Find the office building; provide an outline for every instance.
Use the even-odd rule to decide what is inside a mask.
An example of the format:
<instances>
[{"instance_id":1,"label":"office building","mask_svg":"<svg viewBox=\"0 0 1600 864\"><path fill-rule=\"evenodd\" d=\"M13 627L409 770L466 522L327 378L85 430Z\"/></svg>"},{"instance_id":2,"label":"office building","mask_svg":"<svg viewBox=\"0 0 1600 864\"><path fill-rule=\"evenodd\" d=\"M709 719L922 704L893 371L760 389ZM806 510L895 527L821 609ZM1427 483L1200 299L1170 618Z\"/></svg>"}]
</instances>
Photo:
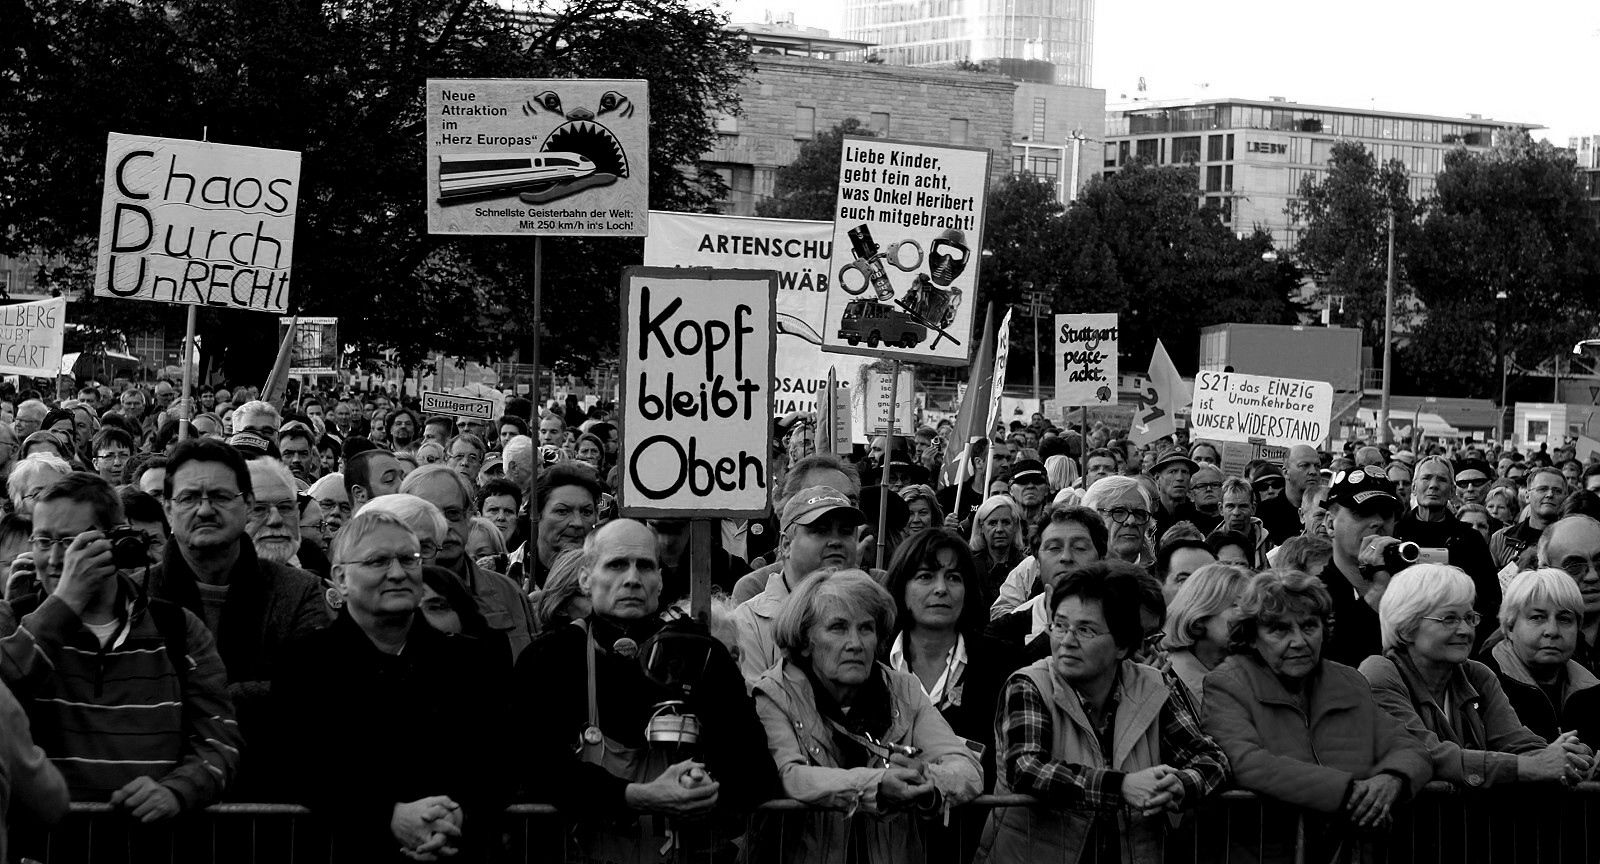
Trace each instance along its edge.
<instances>
[{"instance_id":1,"label":"office building","mask_svg":"<svg viewBox=\"0 0 1600 864\"><path fill-rule=\"evenodd\" d=\"M1017 80L1082 87L1091 86L1094 0L844 0L844 37L876 45L870 52L890 65L920 66L949 65L964 61L980 65L992 60L997 71Z\"/></svg>"},{"instance_id":2,"label":"office building","mask_svg":"<svg viewBox=\"0 0 1600 864\"><path fill-rule=\"evenodd\" d=\"M1339 141L1360 141L1382 162L1399 159L1410 173L1413 200L1430 194L1446 154L1459 146L1474 150L1489 148L1500 134L1510 131L1527 132L1541 127L1536 124L1487 119L1474 115L1464 118L1299 104L1276 98L1266 100L1224 99L1145 101L1108 107L1103 170L1109 174L1136 159L1152 165L1181 165L1192 162L1199 167L1202 205L1220 209L1224 221L1242 234L1264 226L1282 249L1293 246L1296 231L1286 212L1304 180L1324 175L1331 147Z\"/></svg>"}]
</instances>

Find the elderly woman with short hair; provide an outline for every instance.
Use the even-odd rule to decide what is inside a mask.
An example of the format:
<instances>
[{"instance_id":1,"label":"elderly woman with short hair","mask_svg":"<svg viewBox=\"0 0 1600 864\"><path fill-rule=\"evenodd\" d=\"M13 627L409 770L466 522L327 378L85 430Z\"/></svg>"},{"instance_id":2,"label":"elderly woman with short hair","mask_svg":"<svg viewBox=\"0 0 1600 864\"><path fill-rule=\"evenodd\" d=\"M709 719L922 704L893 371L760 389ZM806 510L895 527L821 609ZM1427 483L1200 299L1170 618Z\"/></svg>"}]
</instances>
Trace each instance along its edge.
<instances>
[{"instance_id":1,"label":"elderly woman with short hair","mask_svg":"<svg viewBox=\"0 0 1600 864\"><path fill-rule=\"evenodd\" d=\"M1580 743L1563 739L1551 743L1524 727L1492 671L1483 664L1470 660L1479 613L1472 610L1476 594L1472 581L1461 569L1446 565L1428 564L1410 566L1393 577L1378 607L1384 655L1368 657L1360 666L1378 703L1429 749L1436 778L1463 786L1477 787L1516 782L1572 780L1589 769L1589 753Z\"/></svg>"},{"instance_id":2,"label":"elderly woman with short hair","mask_svg":"<svg viewBox=\"0 0 1600 864\"><path fill-rule=\"evenodd\" d=\"M942 527L944 523L944 515L933 489L929 486L921 484L913 484L901 488L900 495L907 504L909 513L906 529L908 536L925 529Z\"/></svg>"},{"instance_id":3,"label":"elderly woman with short hair","mask_svg":"<svg viewBox=\"0 0 1600 864\"><path fill-rule=\"evenodd\" d=\"M1522 572L1511 581L1500 606L1499 621L1504 639L1495 643L1478 658L1497 675L1518 718L1529 730L1547 740L1554 740L1565 731L1576 732L1580 740L1592 748L1600 739L1600 679L1573 660L1585 607L1582 594L1570 576L1556 567Z\"/></svg>"},{"instance_id":4,"label":"elderly woman with short hair","mask_svg":"<svg viewBox=\"0 0 1600 864\"><path fill-rule=\"evenodd\" d=\"M1227 780L1227 763L1216 743L1202 732L1195 710L1181 687L1173 688L1161 672L1132 660L1144 639L1145 574L1127 562L1107 561L1086 564L1053 585L1050 594L1049 655L1012 674L1007 681L996 716L999 772L996 791L1034 796L1039 805L995 810L987 823L976 861L1083 861L1158 864L1162 859L1164 813L1193 807Z\"/></svg>"},{"instance_id":5,"label":"elderly woman with short hair","mask_svg":"<svg viewBox=\"0 0 1600 864\"><path fill-rule=\"evenodd\" d=\"M758 834L751 860L785 862L851 861L860 864L925 861L926 854L910 810L931 811L964 803L981 792L982 780L977 758L929 700L916 676L891 669L875 661L881 645L893 631L895 604L888 591L861 570L824 570L805 579L786 600L773 628L781 659L753 683L756 709L766 729L769 746L786 795L820 809L800 816L800 830L765 830Z\"/></svg>"},{"instance_id":6,"label":"elderly woman with short hair","mask_svg":"<svg viewBox=\"0 0 1600 864\"><path fill-rule=\"evenodd\" d=\"M1199 567L1181 584L1167 609L1166 634L1160 646L1166 651L1171 670L1189 690L1197 708L1203 707L1203 681L1206 674L1221 664L1228 657L1229 631L1236 612L1239 595L1252 574L1247 568L1214 563Z\"/></svg>"},{"instance_id":7,"label":"elderly woman with short hair","mask_svg":"<svg viewBox=\"0 0 1600 864\"><path fill-rule=\"evenodd\" d=\"M1024 515L1021 506L1009 495L993 495L980 504L973 518L970 544L977 569L976 594L986 609L998 597L1000 587L1012 571L1026 559Z\"/></svg>"},{"instance_id":8,"label":"elderly woman with short hair","mask_svg":"<svg viewBox=\"0 0 1600 864\"><path fill-rule=\"evenodd\" d=\"M1342 816L1359 829L1385 824L1395 801L1417 793L1433 774L1426 749L1374 701L1369 683L1353 668L1322 659L1322 647L1332 613L1332 599L1320 580L1296 571L1270 570L1255 575L1245 587L1230 634L1230 658L1204 678L1203 726L1226 753L1239 787L1269 798L1262 821L1268 833L1249 842L1260 844L1262 860L1294 853L1296 816L1305 815L1307 843L1318 853L1338 848ZM1285 812L1279 805L1303 808L1311 813Z\"/></svg>"}]
</instances>

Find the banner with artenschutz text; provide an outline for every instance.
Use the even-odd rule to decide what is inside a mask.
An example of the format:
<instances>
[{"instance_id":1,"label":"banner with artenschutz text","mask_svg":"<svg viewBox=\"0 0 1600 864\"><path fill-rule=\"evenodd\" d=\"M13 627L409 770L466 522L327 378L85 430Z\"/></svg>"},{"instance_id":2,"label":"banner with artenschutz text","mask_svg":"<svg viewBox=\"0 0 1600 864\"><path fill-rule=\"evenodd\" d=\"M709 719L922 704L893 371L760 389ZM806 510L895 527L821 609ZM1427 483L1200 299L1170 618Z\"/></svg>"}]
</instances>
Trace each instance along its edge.
<instances>
[{"instance_id":1,"label":"banner with artenschutz text","mask_svg":"<svg viewBox=\"0 0 1600 864\"><path fill-rule=\"evenodd\" d=\"M859 367L871 359L825 355L821 349L827 293L832 226L827 222L737 217L651 211L644 251L645 266L748 268L776 271L779 287L776 312L777 340L773 410L776 415L814 410L816 395L825 389L830 367L836 369L840 384L857 381Z\"/></svg>"},{"instance_id":2,"label":"banner with artenschutz text","mask_svg":"<svg viewBox=\"0 0 1600 864\"><path fill-rule=\"evenodd\" d=\"M771 482L767 472L771 438L772 366L774 357L777 281L771 272L698 268L627 267L623 271L621 286L622 441L619 456L622 465L621 514L630 517L759 517L768 511Z\"/></svg>"},{"instance_id":3,"label":"banner with artenschutz text","mask_svg":"<svg viewBox=\"0 0 1600 864\"><path fill-rule=\"evenodd\" d=\"M967 365L972 353L971 336L984 221L985 200L991 153L985 148L942 146L847 135L843 140L824 325L821 335L824 351L947 365Z\"/></svg>"}]
</instances>

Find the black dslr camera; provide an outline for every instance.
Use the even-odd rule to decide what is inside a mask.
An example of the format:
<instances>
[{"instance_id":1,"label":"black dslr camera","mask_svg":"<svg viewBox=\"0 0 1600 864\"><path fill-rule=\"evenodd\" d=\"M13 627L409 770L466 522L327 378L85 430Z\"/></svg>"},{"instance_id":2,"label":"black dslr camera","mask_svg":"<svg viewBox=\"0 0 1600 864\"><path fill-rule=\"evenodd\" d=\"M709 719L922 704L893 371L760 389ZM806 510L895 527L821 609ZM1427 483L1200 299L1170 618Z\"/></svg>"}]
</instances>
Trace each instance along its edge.
<instances>
[{"instance_id":1,"label":"black dslr camera","mask_svg":"<svg viewBox=\"0 0 1600 864\"><path fill-rule=\"evenodd\" d=\"M112 545L113 564L118 569L129 570L147 566L153 563L149 555L151 540L140 530L126 525L111 530L107 534L107 539Z\"/></svg>"}]
</instances>

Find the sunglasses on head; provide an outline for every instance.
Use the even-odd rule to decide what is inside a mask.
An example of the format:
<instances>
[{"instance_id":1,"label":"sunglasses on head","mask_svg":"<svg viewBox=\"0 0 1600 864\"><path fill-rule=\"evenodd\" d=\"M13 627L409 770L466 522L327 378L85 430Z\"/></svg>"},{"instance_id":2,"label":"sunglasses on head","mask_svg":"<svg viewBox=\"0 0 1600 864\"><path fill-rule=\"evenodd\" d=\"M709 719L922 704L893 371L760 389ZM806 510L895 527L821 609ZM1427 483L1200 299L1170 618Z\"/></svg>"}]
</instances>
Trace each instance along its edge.
<instances>
[{"instance_id":1,"label":"sunglasses on head","mask_svg":"<svg viewBox=\"0 0 1600 864\"><path fill-rule=\"evenodd\" d=\"M1258 489L1284 488L1286 484L1285 478L1277 477L1268 477L1254 481L1253 486Z\"/></svg>"}]
</instances>

